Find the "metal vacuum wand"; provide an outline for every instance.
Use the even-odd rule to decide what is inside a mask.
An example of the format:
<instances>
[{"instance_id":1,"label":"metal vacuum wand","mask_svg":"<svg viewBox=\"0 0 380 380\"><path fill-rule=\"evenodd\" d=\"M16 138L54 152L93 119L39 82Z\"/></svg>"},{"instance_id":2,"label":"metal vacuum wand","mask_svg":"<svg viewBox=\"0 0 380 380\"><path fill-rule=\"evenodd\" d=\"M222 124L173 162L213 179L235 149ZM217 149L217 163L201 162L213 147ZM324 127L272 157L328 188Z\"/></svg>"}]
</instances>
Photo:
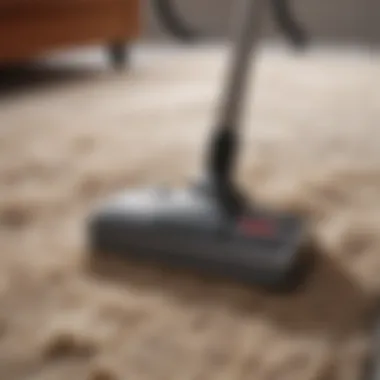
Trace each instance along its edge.
<instances>
[{"instance_id":1,"label":"metal vacuum wand","mask_svg":"<svg viewBox=\"0 0 380 380\"><path fill-rule=\"evenodd\" d=\"M251 63L259 41L261 36L261 24L265 15L266 8L269 4L268 0L239 0L236 24L236 35L234 44L230 56L230 62L228 68L226 86L222 94L221 102L219 106L216 128L212 137L211 148L207 170L207 177L212 182L219 195L225 198L223 201L226 205L226 199L230 199L234 190L231 184L232 173L234 170L233 166L238 146L238 129L240 125L242 112L246 98L250 75Z\"/></svg>"},{"instance_id":2,"label":"metal vacuum wand","mask_svg":"<svg viewBox=\"0 0 380 380\"><path fill-rule=\"evenodd\" d=\"M236 128L240 123L240 119L246 96L250 74L251 62L254 61L261 35L261 31L262 23L266 13L265 12L269 4L268 0L239 0L237 18L235 21L236 35L235 40L230 57L231 61L227 75L227 82L221 104L219 125L222 125L228 128Z\"/></svg>"}]
</instances>

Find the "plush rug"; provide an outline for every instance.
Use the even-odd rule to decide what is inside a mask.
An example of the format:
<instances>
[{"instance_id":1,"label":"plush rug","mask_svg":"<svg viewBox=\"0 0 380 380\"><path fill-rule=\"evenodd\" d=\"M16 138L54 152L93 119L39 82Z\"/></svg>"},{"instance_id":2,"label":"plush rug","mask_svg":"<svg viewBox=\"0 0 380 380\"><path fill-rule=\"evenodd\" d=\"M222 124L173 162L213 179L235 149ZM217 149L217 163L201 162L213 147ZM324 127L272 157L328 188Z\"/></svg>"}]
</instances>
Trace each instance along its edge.
<instances>
[{"instance_id":1,"label":"plush rug","mask_svg":"<svg viewBox=\"0 0 380 380\"><path fill-rule=\"evenodd\" d=\"M275 295L226 281L117 261L91 262L85 248L84 233L86 215L99 200L126 187L161 182L179 186L196 174L202 162L206 138L215 113L225 61L224 50L216 48L183 49L137 48L130 70L112 72L96 54L53 61L47 66L2 70L0 93L0 378L6 380L107 380L161 380L358 380L368 354L370 331L375 316L380 282L380 55L364 50L315 49L298 55L283 49L264 49L254 79L255 91L248 103L243 132L245 137L237 180L253 198L264 204L300 212L309 224L311 234L320 247L315 269L299 292L289 295Z\"/></svg>"}]
</instances>

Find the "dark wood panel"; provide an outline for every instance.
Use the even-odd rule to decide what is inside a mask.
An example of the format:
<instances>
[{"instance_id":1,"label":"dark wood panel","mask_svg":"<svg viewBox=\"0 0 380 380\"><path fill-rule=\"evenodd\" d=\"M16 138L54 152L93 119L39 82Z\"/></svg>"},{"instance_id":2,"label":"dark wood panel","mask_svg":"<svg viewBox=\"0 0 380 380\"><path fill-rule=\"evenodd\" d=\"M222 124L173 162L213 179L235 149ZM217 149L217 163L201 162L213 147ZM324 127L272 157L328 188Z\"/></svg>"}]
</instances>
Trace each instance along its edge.
<instances>
[{"instance_id":1,"label":"dark wood panel","mask_svg":"<svg viewBox=\"0 0 380 380\"><path fill-rule=\"evenodd\" d=\"M122 1L118 0L91 0L81 0L71 8L66 5L63 10L53 10L51 4L44 10L36 9L32 12L21 13L13 13L13 17L0 17L0 60L5 61L23 59L35 54L39 54L51 49L60 49L66 46L99 43L108 43L114 41L137 39L140 24L139 1L135 0ZM46 0L49 4L52 0Z\"/></svg>"}]
</instances>

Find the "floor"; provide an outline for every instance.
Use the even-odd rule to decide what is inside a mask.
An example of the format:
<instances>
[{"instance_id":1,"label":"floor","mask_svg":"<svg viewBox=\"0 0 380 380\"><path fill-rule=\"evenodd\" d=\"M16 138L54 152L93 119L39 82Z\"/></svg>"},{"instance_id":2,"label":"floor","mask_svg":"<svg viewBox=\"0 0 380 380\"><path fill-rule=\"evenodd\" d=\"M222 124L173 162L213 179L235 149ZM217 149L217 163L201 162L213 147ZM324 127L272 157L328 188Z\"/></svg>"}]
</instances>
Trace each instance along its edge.
<instances>
[{"instance_id":1,"label":"floor","mask_svg":"<svg viewBox=\"0 0 380 380\"><path fill-rule=\"evenodd\" d=\"M202 161L206 138L215 115L226 51L218 47L183 49L148 47L136 47L129 70L116 72L107 67L102 52L92 51L55 58L43 65L2 70L0 76L0 352L0 378L10 380L122 379L267 380L358 380L369 352L370 332L378 302L380 259L380 128L380 55L376 52L319 48L300 54L277 48L263 49L252 84L252 92L244 119L244 144L237 180L257 202L302 213L320 250L315 270L302 288L294 294L286 296L274 295L226 281L117 261L90 260L84 238L86 215L98 201L126 187L159 182L180 185L197 173Z\"/></svg>"}]
</instances>

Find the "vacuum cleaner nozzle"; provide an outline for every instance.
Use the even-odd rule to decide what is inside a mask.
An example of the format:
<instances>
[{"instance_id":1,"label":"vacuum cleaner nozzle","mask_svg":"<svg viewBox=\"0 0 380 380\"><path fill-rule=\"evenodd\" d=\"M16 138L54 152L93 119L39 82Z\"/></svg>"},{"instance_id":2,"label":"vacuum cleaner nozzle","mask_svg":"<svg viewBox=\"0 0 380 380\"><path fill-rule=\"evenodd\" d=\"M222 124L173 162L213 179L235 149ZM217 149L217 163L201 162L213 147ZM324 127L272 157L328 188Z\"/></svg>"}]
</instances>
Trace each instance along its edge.
<instances>
[{"instance_id":1,"label":"vacuum cleaner nozzle","mask_svg":"<svg viewBox=\"0 0 380 380\"><path fill-rule=\"evenodd\" d=\"M293 280L294 273L300 262L300 249L305 237L302 223L299 218L285 214L272 213L249 206L240 198L232 204L230 209L225 207L225 200L221 204L219 195L209 182L201 182L184 189L150 188L133 190L123 193L107 202L94 212L89 225L90 242L93 252L111 253L152 262L158 262L228 277L247 283L279 288L285 286Z\"/></svg>"}]
</instances>

